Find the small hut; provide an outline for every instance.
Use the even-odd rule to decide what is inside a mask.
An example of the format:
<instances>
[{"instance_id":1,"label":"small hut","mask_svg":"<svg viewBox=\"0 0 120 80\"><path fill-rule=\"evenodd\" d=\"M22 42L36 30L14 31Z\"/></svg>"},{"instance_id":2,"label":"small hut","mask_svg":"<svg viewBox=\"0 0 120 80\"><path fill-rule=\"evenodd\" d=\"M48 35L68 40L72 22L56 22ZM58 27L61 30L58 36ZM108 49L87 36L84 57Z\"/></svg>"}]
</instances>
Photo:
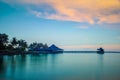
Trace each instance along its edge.
<instances>
[{"instance_id":1,"label":"small hut","mask_svg":"<svg viewBox=\"0 0 120 80\"><path fill-rule=\"evenodd\" d=\"M53 44L45 50L49 51L47 52L58 53L62 53L63 51L64 50L58 47Z\"/></svg>"}]
</instances>

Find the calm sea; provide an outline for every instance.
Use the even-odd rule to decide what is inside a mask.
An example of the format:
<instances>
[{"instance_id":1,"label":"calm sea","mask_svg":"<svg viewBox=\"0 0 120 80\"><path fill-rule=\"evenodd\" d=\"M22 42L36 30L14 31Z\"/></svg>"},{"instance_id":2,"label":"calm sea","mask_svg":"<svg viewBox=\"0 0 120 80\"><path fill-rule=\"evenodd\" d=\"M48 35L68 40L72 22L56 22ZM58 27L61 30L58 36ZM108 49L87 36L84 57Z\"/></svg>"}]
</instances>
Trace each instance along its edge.
<instances>
[{"instance_id":1,"label":"calm sea","mask_svg":"<svg viewBox=\"0 0 120 80\"><path fill-rule=\"evenodd\" d=\"M49 54L31 55L24 55L10 56L6 56L0 57L0 80L120 80L120 54L116 53L107 53L102 55L94 53L65 53L61 54Z\"/></svg>"}]
</instances>

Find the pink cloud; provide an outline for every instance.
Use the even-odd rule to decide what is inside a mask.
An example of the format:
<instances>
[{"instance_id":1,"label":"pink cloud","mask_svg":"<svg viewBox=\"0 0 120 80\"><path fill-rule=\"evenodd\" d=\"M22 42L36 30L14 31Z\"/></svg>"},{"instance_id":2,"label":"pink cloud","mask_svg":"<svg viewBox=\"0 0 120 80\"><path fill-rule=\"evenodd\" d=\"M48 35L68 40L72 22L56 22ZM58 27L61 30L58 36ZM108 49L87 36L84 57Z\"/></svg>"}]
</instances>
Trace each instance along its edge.
<instances>
[{"instance_id":1,"label":"pink cloud","mask_svg":"<svg viewBox=\"0 0 120 80\"><path fill-rule=\"evenodd\" d=\"M16 2L17 3L30 5L29 4L40 6L39 5L45 4L50 5L53 10L54 8L55 13L50 13L47 9L50 7L42 8L46 10L46 12L43 12L45 13L36 10L32 10L36 13L33 13L38 17L40 17L48 19L60 20L67 21L82 22L86 22L90 24L94 24L97 23L95 24L109 23L107 24L112 23L120 23L120 1L118 0L68 0L70 1L64 0L18 0L20 1L12 0L3 0L6 1L8 3ZM41 16L39 15L37 14L41 14ZM39 8L38 6L37 8ZM96 20L97 18L97 22Z\"/></svg>"}]
</instances>

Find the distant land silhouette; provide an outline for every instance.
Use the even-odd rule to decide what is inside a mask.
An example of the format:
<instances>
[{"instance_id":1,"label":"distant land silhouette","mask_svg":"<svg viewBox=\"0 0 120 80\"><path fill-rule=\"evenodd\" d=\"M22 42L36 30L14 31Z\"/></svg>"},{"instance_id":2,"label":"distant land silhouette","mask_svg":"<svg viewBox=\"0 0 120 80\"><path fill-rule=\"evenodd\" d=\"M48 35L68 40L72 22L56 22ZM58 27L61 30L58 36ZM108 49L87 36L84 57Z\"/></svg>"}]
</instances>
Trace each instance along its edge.
<instances>
[{"instance_id":1,"label":"distant land silhouette","mask_svg":"<svg viewBox=\"0 0 120 80\"><path fill-rule=\"evenodd\" d=\"M4 33L0 33L0 55L14 55L23 54L21 55L25 54L29 54L33 53L31 54L38 53L36 54L41 53L64 53L62 52L67 53L73 53L71 52L76 53L97 53L101 54L108 53L120 53L120 52L114 51L104 51L104 49L102 48L100 48L94 51L63 51L65 50L58 47L54 44L52 44L49 48L47 44L40 43L34 42L29 44L31 45L28 45L28 44L25 40L21 39L19 40L15 37L13 37L11 41L8 36L8 35Z\"/></svg>"}]
</instances>

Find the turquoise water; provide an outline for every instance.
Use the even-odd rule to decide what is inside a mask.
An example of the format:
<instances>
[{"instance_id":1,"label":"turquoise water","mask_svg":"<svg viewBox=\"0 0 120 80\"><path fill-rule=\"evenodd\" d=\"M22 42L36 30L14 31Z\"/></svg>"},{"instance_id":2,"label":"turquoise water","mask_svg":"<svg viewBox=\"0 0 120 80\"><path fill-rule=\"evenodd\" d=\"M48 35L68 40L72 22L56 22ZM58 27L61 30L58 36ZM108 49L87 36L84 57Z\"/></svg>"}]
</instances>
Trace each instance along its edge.
<instances>
[{"instance_id":1,"label":"turquoise water","mask_svg":"<svg viewBox=\"0 0 120 80\"><path fill-rule=\"evenodd\" d=\"M20 56L22 55L12 56L6 56L0 57L0 80L120 80L120 54L114 53L108 53L103 55L92 53L65 53L61 54L49 54L31 55L26 55Z\"/></svg>"}]
</instances>

